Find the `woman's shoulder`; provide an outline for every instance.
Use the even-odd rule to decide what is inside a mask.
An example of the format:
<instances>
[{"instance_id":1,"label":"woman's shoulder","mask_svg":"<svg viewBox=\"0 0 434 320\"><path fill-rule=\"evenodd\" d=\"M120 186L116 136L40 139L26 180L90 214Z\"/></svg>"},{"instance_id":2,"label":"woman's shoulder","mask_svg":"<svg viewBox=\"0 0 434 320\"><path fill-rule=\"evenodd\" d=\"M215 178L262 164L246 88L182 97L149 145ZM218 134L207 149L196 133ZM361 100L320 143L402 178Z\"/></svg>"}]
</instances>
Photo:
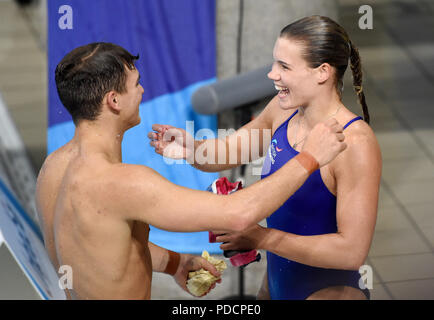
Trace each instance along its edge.
<instances>
[{"instance_id":1,"label":"woman's shoulder","mask_svg":"<svg viewBox=\"0 0 434 320\"><path fill-rule=\"evenodd\" d=\"M337 120L343 126L349 124L343 132L345 136L345 141L347 148L334 160L334 167L349 166L354 167L358 163L369 163L373 164L376 163L381 165L381 151L375 134L369 124L362 120L363 119L351 122L354 119L359 117L350 111Z\"/></svg>"},{"instance_id":2,"label":"woman's shoulder","mask_svg":"<svg viewBox=\"0 0 434 320\"><path fill-rule=\"evenodd\" d=\"M356 114L347 109L345 113L338 119L338 122L345 128L344 131L345 138L350 142L353 140L357 140L364 139L373 140L377 141L375 135L372 129L368 123L364 121L363 117Z\"/></svg>"}]
</instances>

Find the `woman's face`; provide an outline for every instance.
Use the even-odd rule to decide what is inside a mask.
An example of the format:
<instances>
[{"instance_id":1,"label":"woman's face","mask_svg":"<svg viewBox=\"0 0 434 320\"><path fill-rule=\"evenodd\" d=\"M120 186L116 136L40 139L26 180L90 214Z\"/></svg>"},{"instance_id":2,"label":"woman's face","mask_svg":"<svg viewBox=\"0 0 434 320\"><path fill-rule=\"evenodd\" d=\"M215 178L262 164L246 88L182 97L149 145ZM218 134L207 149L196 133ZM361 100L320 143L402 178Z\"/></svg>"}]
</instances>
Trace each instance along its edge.
<instances>
[{"instance_id":1,"label":"woman's face","mask_svg":"<svg viewBox=\"0 0 434 320\"><path fill-rule=\"evenodd\" d=\"M297 108L302 106L306 106L315 96L318 88L318 84L315 69L309 67L307 63L302 56L302 51L303 47L301 43L294 40L279 37L276 42L273 51L273 63L272 70L268 73L268 77L273 80L278 94L280 106L284 110Z\"/></svg>"}]
</instances>

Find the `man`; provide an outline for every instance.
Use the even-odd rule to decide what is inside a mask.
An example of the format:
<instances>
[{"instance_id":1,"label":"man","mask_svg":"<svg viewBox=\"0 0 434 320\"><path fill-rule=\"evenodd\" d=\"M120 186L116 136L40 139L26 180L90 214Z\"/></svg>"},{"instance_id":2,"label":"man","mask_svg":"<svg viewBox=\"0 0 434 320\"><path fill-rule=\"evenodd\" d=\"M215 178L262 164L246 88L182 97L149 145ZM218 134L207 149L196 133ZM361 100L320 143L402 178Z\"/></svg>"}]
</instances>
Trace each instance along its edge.
<instances>
[{"instance_id":1,"label":"man","mask_svg":"<svg viewBox=\"0 0 434 320\"><path fill-rule=\"evenodd\" d=\"M60 99L73 118L76 128L73 139L47 157L38 177L37 188L37 204L44 235L46 248L55 267L70 265L73 271L73 289L67 291L68 297L83 299L150 299L152 271L163 272L173 275L177 283L186 291L187 272L203 268L218 276L217 270L203 258L171 252L148 241L149 224L168 231L185 232L212 230L240 231L267 217L301 186L312 170L324 165L337 156L345 147L342 129L335 120L317 126L308 137L304 151L281 169L281 175L274 175L234 194L223 197L207 192L192 190L172 184L147 166L123 164L121 146L123 135L128 129L140 123L139 108L143 92L138 71L133 64L137 58L119 46L108 43L93 43L74 50L65 56L56 69L56 83Z\"/></svg>"}]
</instances>

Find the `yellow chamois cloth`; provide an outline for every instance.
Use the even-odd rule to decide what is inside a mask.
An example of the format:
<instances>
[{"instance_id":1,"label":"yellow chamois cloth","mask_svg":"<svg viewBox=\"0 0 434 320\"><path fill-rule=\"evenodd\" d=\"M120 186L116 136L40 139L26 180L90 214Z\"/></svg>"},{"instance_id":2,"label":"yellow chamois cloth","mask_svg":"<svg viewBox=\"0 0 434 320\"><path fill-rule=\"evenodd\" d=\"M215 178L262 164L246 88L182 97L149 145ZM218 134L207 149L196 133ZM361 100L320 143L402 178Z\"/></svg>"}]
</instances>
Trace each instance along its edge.
<instances>
[{"instance_id":1,"label":"yellow chamois cloth","mask_svg":"<svg viewBox=\"0 0 434 320\"><path fill-rule=\"evenodd\" d=\"M209 289L216 281L221 278L216 277L206 270L202 268L200 270L189 272L187 284L187 287L191 294L195 296L201 296L206 293ZM222 273L227 267L225 261L215 258L209 255L208 251L202 251L202 257L214 265L218 271L222 274Z\"/></svg>"}]
</instances>

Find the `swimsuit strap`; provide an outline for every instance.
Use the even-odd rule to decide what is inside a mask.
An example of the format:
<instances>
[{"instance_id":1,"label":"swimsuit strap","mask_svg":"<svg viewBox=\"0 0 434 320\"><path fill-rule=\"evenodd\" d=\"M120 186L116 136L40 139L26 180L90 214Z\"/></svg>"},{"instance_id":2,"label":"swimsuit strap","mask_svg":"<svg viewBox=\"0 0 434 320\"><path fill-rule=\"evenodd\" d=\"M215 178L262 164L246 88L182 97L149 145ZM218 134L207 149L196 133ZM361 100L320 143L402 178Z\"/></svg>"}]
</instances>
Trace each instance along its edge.
<instances>
[{"instance_id":1,"label":"swimsuit strap","mask_svg":"<svg viewBox=\"0 0 434 320\"><path fill-rule=\"evenodd\" d=\"M345 130L346 128L354 122L359 120L363 120L363 118L359 116L355 118L350 121L345 125L343 129Z\"/></svg>"},{"instance_id":2,"label":"swimsuit strap","mask_svg":"<svg viewBox=\"0 0 434 320\"><path fill-rule=\"evenodd\" d=\"M273 137L275 133L276 135L276 133L280 128L289 123L289 122L298 112L298 108L288 119L281 124L279 126L275 131L273 135Z\"/></svg>"},{"instance_id":3,"label":"swimsuit strap","mask_svg":"<svg viewBox=\"0 0 434 320\"><path fill-rule=\"evenodd\" d=\"M297 109L289 118L287 121L289 122L298 112L300 110Z\"/></svg>"},{"instance_id":4,"label":"swimsuit strap","mask_svg":"<svg viewBox=\"0 0 434 320\"><path fill-rule=\"evenodd\" d=\"M291 119L297 114L299 110L298 109L283 123L282 124L282 125L287 124L288 124Z\"/></svg>"},{"instance_id":5,"label":"swimsuit strap","mask_svg":"<svg viewBox=\"0 0 434 320\"><path fill-rule=\"evenodd\" d=\"M291 119L298 113L298 108L292 115L277 128L275 132L277 132L283 125L288 124ZM360 116L358 116L348 122L343 128L344 130L350 125L354 122L359 120L363 120L364 119Z\"/></svg>"}]
</instances>

